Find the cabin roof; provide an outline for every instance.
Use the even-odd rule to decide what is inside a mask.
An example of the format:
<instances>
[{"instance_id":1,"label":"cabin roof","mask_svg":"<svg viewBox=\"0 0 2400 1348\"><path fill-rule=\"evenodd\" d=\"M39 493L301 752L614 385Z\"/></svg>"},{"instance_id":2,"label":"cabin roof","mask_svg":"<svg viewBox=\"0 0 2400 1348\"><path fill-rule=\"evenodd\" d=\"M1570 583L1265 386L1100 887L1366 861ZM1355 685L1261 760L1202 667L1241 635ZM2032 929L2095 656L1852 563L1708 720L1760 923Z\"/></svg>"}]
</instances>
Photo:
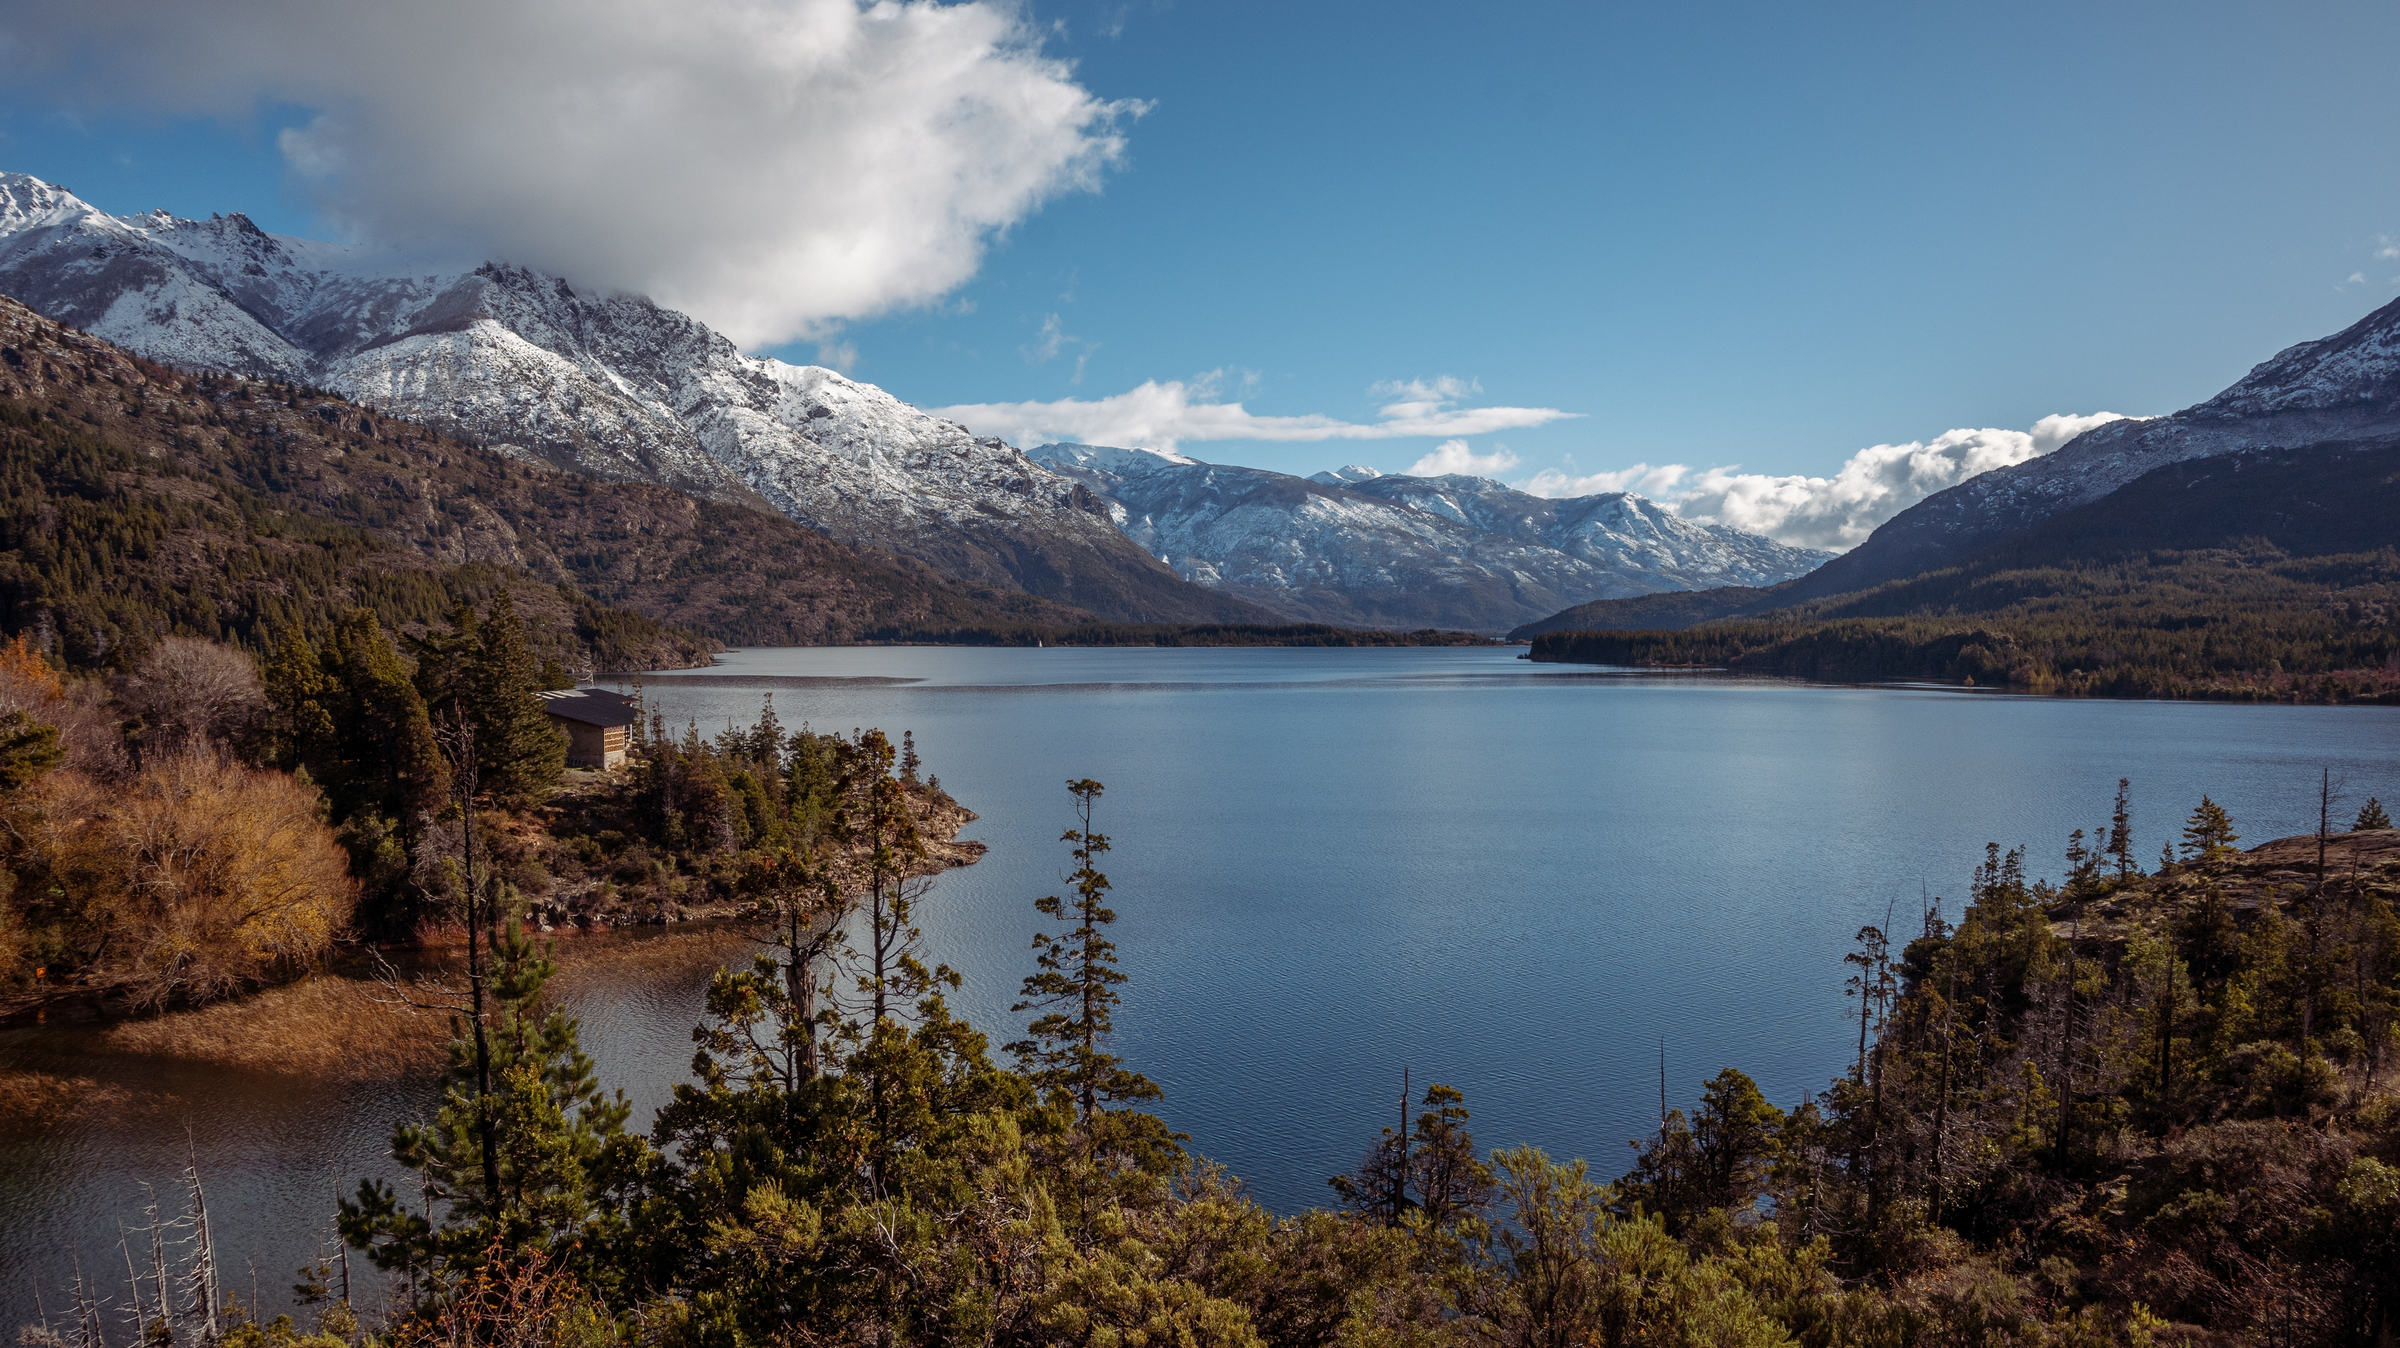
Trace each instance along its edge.
<instances>
[{"instance_id":1,"label":"cabin roof","mask_svg":"<svg viewBox=\"0 0 2400 1348\"><path fill-rule=\"evenodd\" d=\"M545 702L545 710L553 717L599 727L631 726L639 721L638 705L633 698L597 688L579 688L570 690L539 691L535 695Z\"/></svg>"}]
</instances>

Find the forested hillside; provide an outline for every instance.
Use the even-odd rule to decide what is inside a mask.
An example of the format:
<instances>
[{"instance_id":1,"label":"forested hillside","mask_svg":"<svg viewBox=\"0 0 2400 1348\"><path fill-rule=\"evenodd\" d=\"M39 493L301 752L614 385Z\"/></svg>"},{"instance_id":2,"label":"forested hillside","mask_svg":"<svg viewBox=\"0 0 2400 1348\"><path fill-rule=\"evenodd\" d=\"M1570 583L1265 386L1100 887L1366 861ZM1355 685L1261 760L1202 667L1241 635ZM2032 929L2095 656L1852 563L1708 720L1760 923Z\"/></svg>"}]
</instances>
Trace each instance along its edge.
<instances>
[{"instance_id":1,"label":"forested hillside","mask_svg":"<svg viewBox=\"0 0 2400 1348\"><path fill-rule=\"evenodd\" d=\"M1533 635L1535 659L1632 665L1706 666L1836 681L1924 678L1974 681L2040 692L2311 701L2385 701L2400 694L2400 450L2379 442L2249 452L2168 465L2114 493L1982 552L1964 565L1806 603L1784 604L1777 589L1657 597L1568 611L1547 622L1563 626Z\"/></svg>"},{"instance_id":2,"label":"forested hillside","mask_svg":"<svg viewBox=\"0 0 2400 1348\"><path fill-rule=\"evenodd\" d=\"M260 645L285 620L312 625L353 604L373 608L398 630L417 630L465 598L480 604L502 577L519 576L528 618L601 668L691 664L719 643L806 644L912 631L926 624L1077 623L1089 615L1019 593L958 585L909 560L849 547L774 514L638 484L605 483L524 463L306 389L171 371L59 326L0 298L0 414L8 420L7 621L12 628L50 626L75 664L107 663L116 649L179 630Z\"/></svg>"}]
</instances>

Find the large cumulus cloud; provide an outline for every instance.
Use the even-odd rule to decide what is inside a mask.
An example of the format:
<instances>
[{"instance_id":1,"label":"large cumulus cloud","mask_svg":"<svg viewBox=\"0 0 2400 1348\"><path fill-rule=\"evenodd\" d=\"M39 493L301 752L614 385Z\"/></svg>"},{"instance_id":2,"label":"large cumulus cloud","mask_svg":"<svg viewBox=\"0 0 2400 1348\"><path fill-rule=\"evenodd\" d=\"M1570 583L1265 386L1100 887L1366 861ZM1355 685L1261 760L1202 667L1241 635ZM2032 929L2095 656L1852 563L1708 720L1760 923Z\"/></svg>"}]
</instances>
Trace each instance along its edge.
<instances>
[{"instance_id":1,"label":"large cumulus cloud","mask_svg":"<svg viewBox=\"0 0 2400 1348\"><path fill-rule=\"evenodd\" d=\"M471 251L553 271L581 284L639 291L696 315L746 346L821 334L838 321L937 299L973 275L989 238L1060 193L1091 189L1123 152L1122 125L1138 106L1100 99L1040 48L1021 8L1003 1L841 0L307 0L78 0L0 12L0 75L86 106L246 119L268 103L298 104L315 114L281 138L288 167L328 216L368 241Z\"/></svg>"},{"instance_id":2,"label":"large cumulus cloud","mask_svg":"<svg viewBox=\"0 0 2400 1348\"><path fill-rule=\"evenodd\" d=\"M1519 486L1537 494L1564 498L1607 491L1632 491L1672 504L1687 518L1725 524L1793 545L1844 551L1857 545L1885 521L1924 498L1980 474L2047 454L2088 429L2121 418L2117 413L2045 416L2028 431L1992 428L1952 429L1928 440L1870 446L1855 452L1831 477L1742 473L1737 466L1696 469L1680 464L1637 464L1623 470L1578 476L1549 468Z\"/></svg>"}]
</instances>

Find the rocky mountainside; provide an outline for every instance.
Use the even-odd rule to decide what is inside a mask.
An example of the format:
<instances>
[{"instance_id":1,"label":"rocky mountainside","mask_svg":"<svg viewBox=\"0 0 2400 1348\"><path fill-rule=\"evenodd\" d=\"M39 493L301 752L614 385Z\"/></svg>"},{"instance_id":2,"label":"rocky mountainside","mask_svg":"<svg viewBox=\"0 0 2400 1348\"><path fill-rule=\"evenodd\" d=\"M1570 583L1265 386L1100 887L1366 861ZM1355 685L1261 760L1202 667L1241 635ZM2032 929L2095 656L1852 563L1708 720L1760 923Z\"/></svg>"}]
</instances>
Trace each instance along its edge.
<instances>
[{"instance_id":1,"label":"rocky mountainside","mask_svg":"<svg viewBox=\"0 0 2400 1348\"><path fill-rule=\"evenodd\" d=\"M94 664L176 629L258 644L289 625L317 626L354 604L374 607L402 631L442 618L457 600L508 582L565 655L608 669L690 664L726 644L813 644L908 638L964 626L1066 626L1091 615L1014 589L959 583L910 558L852 547L762 508L698 498L658 485L599 481L476 447L329 395L235 376L196 377L137 357L0 298L0 558L0 630L36 630L76 664Z\"/></svg>"},{"instance_id":2,"label":"rocky mountainside","mask_svg":"<svg viewBox=\"0 0 2400 1348\"><path fill-rule=\"evenodd\" d=\"M113 217L38 178L0 173L0 290L44 314L167 364L303 382L504 452L609 480L653 482L719 500L760 502L842 541L909 554L960 580L1015 587L1117 620L1248 621L1265 615L1232 597L1191 587L1124 538L1086 489L1029 461L1022 453L829 370L749 357L699 322L635 296L580 293L565 281L516 267L353 248L266 234L240 214L187 221L163 213Z\"/></svg>"},{"instance_id":3,"label":"rocky mountainside","mask_svg":"<svg viewBox=\"0 0 2400 1348\"><path fill-rule=\"evenodd\" d=\"M2246 451L2364 440L2400 434L2400 301L2394 301L2333 336L2293 346L2251 370L2243 379L2207 401L2166 417L2113 422L2086 432L2049 455L1979 476L1928 498L1888 521L1857 548L1783 591L1782 603L1854 591L1959 562L1979 549L2075 507L2096 501L2167 464Z\"/></svg>"},{"instance_id":4,"label":"rocky mountainside","mask_svg":"<svg viewBox=\"0 0 2400 1348\"><path fill-rule=\"evenodd\" d=\"M1033 459L1089 487L1129 538L1189 579L1301 621L1497 632L1582 600L1729 585L1769 585L1811 570L1828 555L1681 518L1655 503L1623 492L1555 502L1519 492L1491 479L1459 475L1420 479L1353 467L1308 478L1200 461L1176 452L1053 444L1030 451Z\"/></svg>"}]
</instances>

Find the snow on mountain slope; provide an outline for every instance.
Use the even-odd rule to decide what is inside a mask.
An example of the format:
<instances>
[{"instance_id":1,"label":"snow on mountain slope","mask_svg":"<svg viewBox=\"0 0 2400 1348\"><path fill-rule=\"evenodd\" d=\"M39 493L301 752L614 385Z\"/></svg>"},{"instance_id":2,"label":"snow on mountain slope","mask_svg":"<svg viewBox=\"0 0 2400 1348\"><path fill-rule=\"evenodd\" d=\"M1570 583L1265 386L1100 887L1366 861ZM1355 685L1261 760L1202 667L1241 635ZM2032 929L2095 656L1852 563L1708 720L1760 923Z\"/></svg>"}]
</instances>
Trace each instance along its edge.
<instances>
[{"instance_id":1,"label":"snow on mountain slope","mask_svg":"<svg viewBox=\"0 0 2400 1348\"><path fill-rule=\"evenodd\" d=\"M1866 542L1791 588L1786 602L1852 591L1958 562L1982 546L2104 497L2167 464L2256 449L2291 448L2400 434L2400 301L2394 301L2333 336L2295 345L2253 368L2244 378L2205 402L2165 417L2112 422L2078 436L2047 456L1986 473L1925 499L1882 525Z\"/></svg>"},{"instance_id":2,"label":"snow on mountain slope","mask_svg":"<svg viewBox=\"0 0 2400 1348\"><path fill-rule=\"evenodd\" d=\"M1827 556L1718 527L1693 524L1642 498L1621 493L1552 502L1483 478L1390 476L1355 467L1306 478L1199 461L1178 453L1053 444L1030 452L1037 461L1077 478L1109 502L1112 516L1129 537L1191 580L1241 597L1296 620L1498 632L1587 600L1729 584L1769 584L1806 572Z\"/></svg>"},{"instance_id":3,"label":"snow on mountain slope","mask_svg":"<svg viewBox=\"0 0 2400 1348\"><path fill-rule=\"evenodd\" d=\"M1261 614L1236 600L1195 590L1125 540L1090 493L999 440L980 437L833 371L750 357L699 322L635 296L582 294L562 280L513 266L417 256L267 235L239 214L198 222L162 213L113 217L36 178L0 173L0 289L47 315L164 362L309 382L438 429L600 477L655 481L705 495L762 502L846 541L908 552L959 578L1018 586L1114 619L1168 621L1255 620Z\"/></svg>"}]
</instances>

